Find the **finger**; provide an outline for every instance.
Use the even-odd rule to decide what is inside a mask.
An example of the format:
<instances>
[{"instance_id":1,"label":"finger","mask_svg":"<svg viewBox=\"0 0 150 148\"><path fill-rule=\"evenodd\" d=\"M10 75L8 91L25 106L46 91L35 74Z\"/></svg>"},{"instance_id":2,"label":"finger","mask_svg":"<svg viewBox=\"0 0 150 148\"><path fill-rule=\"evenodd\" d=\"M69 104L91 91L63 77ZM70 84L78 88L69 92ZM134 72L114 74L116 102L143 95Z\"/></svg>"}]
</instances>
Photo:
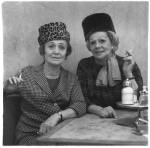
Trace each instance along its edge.
<instances>
[{"instance_id":1,"label":"finger","mask_svg":"<svg viewBox=\"0 0 150 148\"><path fill-rule=\"evenodd\" d=\"M124 64L128 65L133 63L133 60L129 58L125 58L124 60Z\"/></svg>"},{"instance_id":2,"label":"finger","mask_svg":"<svg viewBox=\"0 0 150 148\"><path fill-rule=\"evenodd\" d=\"M108 106L104 108L111 110L109 109L112 109L112 107L110 106Z\"/></svg>"},{"instance_id":3,"label":"finger","mask_svg":"<svg viewBox=\"0 0 150 148\"><path fill-rule=\"evenodd\" d=\"M16 78L17 83L20 83L21 82L20 78Z\"/></svg>"},{"instance_id":4,"label":"finger","mask_svg":"<svg viewBox=\"0 0 150 148\"><path fill-rule=\"evenodd\" d=\"M21 77L20 81L24 81Z\"/></svg>"},{"instance_id":5,"label":"finger","mask_svg":"<svg viewBox=\"0 0 150 148\"><path fill-rule=\"evenodd\" d=\"M52 127L50 126L48 126L46 130L46 132L47 134L50 130L51 132Z\"/></svg>"},{"instance_id":6,"label":"finger","mask_svg":"<svg viewBox=\"0 0 150 148\"><path fill-rule=\"evenodd\" d=\"M18 83L22 82L21 81L20 78L16 77L17 84Z\"/></svg>"},{"instance_id":7,"label":"finger","mask_svg":"<svg viewBox=\"0 0 150 148\"><path fill-rule=\"evenodd\" d=\"M110 106L108 106L104 108L108 111L112 111L112 107Z\"/></svg>"},{"instance_id":8,"label":"finger","mask_svg":"<svg viewBox=\"0 0 150 148\"><path fill-rule=\"evenodd\" d=\"M131 56L132 54L131 53L132 51L131 50L127 51L126 49L126 55Z\"/></svg>"},{"instance_id":9,"label":"finger","mask_svg":"<svg viewBox=\"0 0 150 148\"><path fill-rule=\"evenodd\" d=\"M45 134L46 133L46 129L45 125L42 129L42 134Z\"/></svg>"},{"instance_id":10,"label":"finger","mask_svg":"<svg viewBox=\"0 0 150 148\"><path fill-rule=\"evenodd\" d=\"M10 84L13 84L12 78L7 79L9 80Z\"/></svg>"},{"instance_id":11,"label":"finger","mask_svg":"<svg viewBox=\"0 0 150 148\"><path fill-rule=\"evenodd\" d=\"M44 134L48 133L52 128L52 126L46 124Z\"/></svg>"},{"instance_id":12,"label":"finger","mask_svg":"<svg viewBox=\"0 0 150 148\"><path fill-rule=\"evenodd\" d=\"M113 116L113 111L111 110L113 110L111 106L109 106L105 108L108 113L108 117L112 118Z\"/></svg>"},{"instance_id":13,"label":"finger","mask_svg":"<svg viewBox=\"0 0 150 148\"><path fill-rule=\"evenodd\" d=\"M112 114L114 118L117 118L117 115L115 111L113 110L112 109Z\"/></svg>"},{"instance_id":14,"label":"finger","mask_svg":"<svg viewBox=\"0 0 150 148\"><path fill-rule=\"evenodd\" d=\"M132 57L131 61L132 66L135 62L133 58Z\"/></svg>"},{"instance_id":15,"label":"finger","mask_svg":"<svg viewBox=\"0 0 150 148\"><path fill-rule=\"evenodd\" d=\"M104 117L108 117L107 118L111 117L111 114L108 109L107 111L107 108L104 108Z\"/></svg>"},{"instance_id":16,"label":"finger","mask_svg":"<svg viewBox=\"0 0 150 148\"><path fill-rule=\"evenodd\" d=\"M41 123L39 130L39 132L37 133L42 134L43 126Z\"/></svg>"},{"instance_id":17,"label":"finger","mask_svg":"<svg viewBox=\"0 0 150 148\"><path fill-rule=\"evenodd\" d=\"M15 84L17 83L16 77L13 76L12 79Z\"/></svg>"},{"instance_id":18,"label":"finger","mask_svg":"<svg viewBox=\"0 0 150 148\"><path fill-rule=\"evenodd\" d=\"M20 73L19 77L21 80L22 73Z\"/></svg>"},{"instance_id":19,"label":"finger","mask_svg":"<svg viewBox=\"0 0 150 148\"><path fill-rule=\"evenodd\" d=\"M108 118L112 118L113 116L113 114L111 110L108 109L106 110L108 114L107 116Z\"/></svg>"},{"instance_id":20,"label":"finger","mask_svg":"<svg viewBox=\"0 0 150 148\"><path fill-rule=\"evenodd\" d=\"M105 114L101 114L100 117L102 118L106 118L109 117Z\"/></svg>"},{"instance_id":21,"label":"finger","mask_svg":"<svg viewBox=\"0 0 150 148\"><path fill-rule=\"evenodd\" d=\"M46 128L45 124L42 124L40 130L38 131L42 134L44 134L46 132Z\"/></svg>"},{"instance_id":22,"label":"finger","mask_svg":"<svg viewBox=\"0 0 150 148\"><path fill-rule=\"evenodd\" d=\"M128 57L124 57L123 60L125 61L129 61L133 60L133 57L131 56L126 56Z\"/></svg>"},{"instance_id":23,"label":"finger","mask_svg":"<svg viewBox=\"0 0 150 148\"><path fill-rule=\"evenodd\" d=\"M106 116L103 108L100 112L99 116L102 118L105 118Z\"/></svg>"},{"instance_id":24,"label":"finger","mask_svg":"<svg viewBox=\"0 0 150 148\"><path fill-rule=\"evenodd\" d=\"M130 55L124 58L125 59L132 59L133 57L134 56Z\"/></svg>"},{"instance_id":25,"label":"finger","mask_svg":"<svg viewBox=\"0 0 150 148\"><path fill-rule=\"evenodd\" d=\"M45 129L44 133L45 135L48 131L48 126L46 126Z\"/></svg>"},{"instance_id":26,"label":"finger","mask_svg":"<svg viewBox=\"0 0 150 148\"><path fill-rule=\"evenodd\" d=\"M115 111L112 107L109 106L108 109L110 112L112 116L112 117L117 118L117 115Z\"/></svg>"},{"instance_id":27,"label":"finger","mask_svg":"<svg viewBox=\"0 0 150 148\"><path fill-rule=\"evenodd\" d=\"M19 77L20 81L23 81L22 77L22 73L20 73Z\"/></svg>"}]
</instances>

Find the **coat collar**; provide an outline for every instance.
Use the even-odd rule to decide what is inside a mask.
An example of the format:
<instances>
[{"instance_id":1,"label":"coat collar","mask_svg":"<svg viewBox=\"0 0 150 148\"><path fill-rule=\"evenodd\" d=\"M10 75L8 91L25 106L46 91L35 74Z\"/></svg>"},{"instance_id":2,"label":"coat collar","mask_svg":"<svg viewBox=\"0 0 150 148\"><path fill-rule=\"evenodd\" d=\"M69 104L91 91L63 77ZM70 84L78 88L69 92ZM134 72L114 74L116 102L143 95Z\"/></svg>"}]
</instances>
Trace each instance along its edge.
<instances>
[{"instance_id":1,"label":"coat collar","mask_svg":"<svg viewBox=\"0 0 150 148\"><path fill-rule=\"evenodd\" d=\"M42 88L43 91L50 95L54 94L53 93L51 89L50 89L46 78L44 72L44 65L42 64L36 67L35 68L34 73L33 71L33 76L38 85ZM64 85L67 81L66 70L62 67L61 66L61 70L60 79L58 85L56 89L56 91L63 91L65 87L64 86Z\"/></svg>"}]
</instances>

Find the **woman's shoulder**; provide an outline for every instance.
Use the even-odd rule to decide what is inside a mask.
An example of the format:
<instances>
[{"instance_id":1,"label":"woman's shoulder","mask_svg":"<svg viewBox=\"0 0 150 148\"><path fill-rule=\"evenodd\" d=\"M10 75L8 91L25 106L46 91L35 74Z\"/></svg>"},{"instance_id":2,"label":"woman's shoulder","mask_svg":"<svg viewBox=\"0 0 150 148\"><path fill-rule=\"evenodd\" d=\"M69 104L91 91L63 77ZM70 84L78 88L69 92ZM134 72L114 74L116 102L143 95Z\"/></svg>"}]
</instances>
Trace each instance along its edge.
<instances>
[{"instance_id":1,"label":"woman's shoulder","mask_svg":"<svg viewBox=\"0 0 150 148\"><path fill-rule=\"evenodd\" d=\"M25 66L24 69L23 67L21 71L24 72L26 72L34 70L36 67L32 65L27 65L29 66Z\"/></svg>"},{"instance_id":2,"label":"woman's shoulder","mask_svg":"<svg viewBox=\"0 0 150 148\"><path fill-rule=\"evenodd\" d=\"M79 65L88 65L92 63L93 63L94 59L94 57L93 56L89 56L91 57L84 58L79 61Z\"/></svg>"},{"instance_id":3,"label":"woman's shoulder","mask_svg":"<svg viewBox=\"0 0 150 148\"><path fill-rule=\"evenodd\" d=\"M23 68L22 67L21 73L25 75L29 75L27 76L31 75L34 75L38 73L42 70L42 66L41 65L35 66L37 65L29 65L27 66Z\"/></svg>"},{"instance_id":4,"label":"woman's shoulder","mask_svg":"<svg viewBox=\"0 0 150 148\"><path fill-rule=\"evenodd\" d=\"M62 67L62 72L63 78L64 76L67 80L72 81L77 80L78 79L76 74Z\"/></svg>"},{"instance_id":5,"label":"woman's shoulder","mask_svg":"<svg viewBox=\"0 0 150 148\"><path fill-rule=\"evenodd\" d=\"M63 67L61 67L61 70L63 74L64 75L72 77L77 77L75 76L77 75Z\"/></svg>"}]
</instances>

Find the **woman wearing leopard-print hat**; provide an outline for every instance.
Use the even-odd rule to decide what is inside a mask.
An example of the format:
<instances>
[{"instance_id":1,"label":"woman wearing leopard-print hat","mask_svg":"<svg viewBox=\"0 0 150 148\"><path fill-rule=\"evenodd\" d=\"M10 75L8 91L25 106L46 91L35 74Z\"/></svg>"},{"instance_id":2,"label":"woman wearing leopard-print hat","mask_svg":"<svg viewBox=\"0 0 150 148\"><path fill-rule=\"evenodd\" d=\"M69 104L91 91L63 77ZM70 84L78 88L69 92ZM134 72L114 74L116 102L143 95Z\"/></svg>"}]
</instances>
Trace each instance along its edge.
<instances>
[{"instance_id":1,"label":"woman wearing leopard-print hat","mask_svg":"<svg viewBox=\"0 0 150 148\"><path fill-rule=\"evenodd\" d=\"M15 92L17 88L18 89L23 99L21 101L21 109L22 113L18 122L16 130L16 144L23 145L36 145L37 143L36 139L39 134L44 134L51 130L55 126L59 123L66 119L71 118L78 117L82 115L86 112L86 104L78 81L75 75L71 73L64 69L61 65L71 53L70 36L69 32L66 29L66 25L61 22L52 22L44 25L39 28L39 34L38 41L40 46L39 49L40 54L43 56L44 62L40 65L36 67L34 66L28 66L22 69L16 76L9 78L7 87L5 90L9 91L9 84L17 84L17 87L13 87Z\"/></svg>"}]
</instances>

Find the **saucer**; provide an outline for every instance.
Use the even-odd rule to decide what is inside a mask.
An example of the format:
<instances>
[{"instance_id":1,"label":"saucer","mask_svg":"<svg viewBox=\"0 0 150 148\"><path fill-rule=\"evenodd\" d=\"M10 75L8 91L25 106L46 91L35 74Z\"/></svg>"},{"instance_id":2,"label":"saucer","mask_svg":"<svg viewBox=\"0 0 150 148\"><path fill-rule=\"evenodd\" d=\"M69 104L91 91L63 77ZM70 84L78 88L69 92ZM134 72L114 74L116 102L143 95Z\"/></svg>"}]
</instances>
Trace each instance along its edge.
<instances>
[{"instance_id":1,"label":"saucer","mask_svg":"<svg viewBox=\"0 0 150 148\"><path fill-rule=\"evenodd\" d=\"M147 109L148 107L149 106L141 105L139 103L129 104L122 104L122 102L117 102L117 105L122 108L135 109Z\"/></svg>"}]
</instances>

